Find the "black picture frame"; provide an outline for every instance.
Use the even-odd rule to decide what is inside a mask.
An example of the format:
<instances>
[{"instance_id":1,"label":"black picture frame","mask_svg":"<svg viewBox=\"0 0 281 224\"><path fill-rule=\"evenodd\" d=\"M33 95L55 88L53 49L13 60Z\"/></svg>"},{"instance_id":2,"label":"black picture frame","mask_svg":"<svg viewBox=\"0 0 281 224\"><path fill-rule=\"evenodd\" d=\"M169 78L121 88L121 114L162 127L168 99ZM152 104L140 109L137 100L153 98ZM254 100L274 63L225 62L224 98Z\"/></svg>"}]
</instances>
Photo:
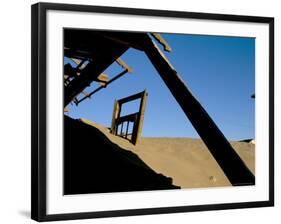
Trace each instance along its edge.
<instances>
[{"instance_id":1,"label":"black picture frame","mask_svg":"<svg viewBox=\"0 0 281 224\"><path fill-rule=\"evenodd\" d=\"M31 185L31 218L37 221L47 221L79 219L106 217L141 215L152 214L171 213L227 209L248 208L274 206L274 18L249 16L202 13L157 10L130 8L109 7L67 4L45 3L32 4L32 16L31 21L32 29L31 34L32 38L31 51L32 67L31 65L32 88L31 92L32 98L31 112L32 130L32 153L31 158L32 162L31 167L32 180ZM269 200L263 201L236 203L214 204L190 206L165 207L107 211L60 214L54 214L50 215L46 213L46 138L46 129L47 125L46 114L46 39L46 14L48 10L57 10L94 13L105 13L131 15L162 17L189 18L211 20L249 22L269 24L269 121Z\"/></svg>"}]
</instances>

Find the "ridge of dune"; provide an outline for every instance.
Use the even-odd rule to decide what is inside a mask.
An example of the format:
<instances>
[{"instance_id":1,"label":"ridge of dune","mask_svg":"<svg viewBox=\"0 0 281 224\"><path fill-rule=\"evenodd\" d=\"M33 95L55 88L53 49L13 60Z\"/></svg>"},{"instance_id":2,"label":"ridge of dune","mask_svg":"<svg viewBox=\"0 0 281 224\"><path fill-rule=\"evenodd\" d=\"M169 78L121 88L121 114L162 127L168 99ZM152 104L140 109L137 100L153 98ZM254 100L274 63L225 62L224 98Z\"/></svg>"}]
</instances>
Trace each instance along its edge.
<instances>
[{"instance_id":1,"label":"ridge of dune","mask_svg":"<svg viewBox=\"0 0 281 224\"><path fill-rule=\"evenodd\" d=\"M133 152L137 155L152 169L156 172L172 178L173 184L182 188L195 188L214 187L231 186L229 181L209 151L201 139L188 138L146 137L142 137L139 143L135 146L125 139L111 134L108 128L83 118L79 121L95 127L105 134L111 141L125 149ZM251 143L235 141L231 141L231 144L241 158L253 173L255 173L255 145Z\"/></svg>"},{"instance_id":2,"label":"ridge of dune","mask_svg":"<svg viewBox=\"0 0 281 224\"><path fill-rule=\"evenodd\" d=\"M179 189L179 187L172 184L172 179L169 177L155 171L148 166L136 153L125 149L107 137L104 132L93 126L72 118L65 116L64 119L64 164L64 195L75 194L99 193L141 191L150 190L158 190Z\"/></svg>"}]
</instances>

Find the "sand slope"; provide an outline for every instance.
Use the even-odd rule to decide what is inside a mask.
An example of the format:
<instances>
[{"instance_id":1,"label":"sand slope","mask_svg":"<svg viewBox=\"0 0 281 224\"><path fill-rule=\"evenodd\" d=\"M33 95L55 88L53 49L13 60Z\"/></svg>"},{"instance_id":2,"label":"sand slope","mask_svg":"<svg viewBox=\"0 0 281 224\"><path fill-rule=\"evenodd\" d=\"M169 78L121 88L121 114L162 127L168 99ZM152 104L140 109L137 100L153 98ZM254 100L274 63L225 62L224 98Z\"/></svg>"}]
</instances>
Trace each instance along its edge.
<instances>
[{"instance_id":1,"label":"sand slope","mask_svg":"<svg viewBox=\"0 0 281 224\"><path fill-rule=\"evenodd\" d=\"M104 133L111 141L125 149L133 152L139 156L149 167L155 171L173 179L173 184L182 188L209 187L230 186L230 183L204 144L201 139L181 138L142 138L139 144L135 146L125 139L110 134L108 129L100 125L85 119L79 119L85 123L94 126ZM255 145L251 143L241 142L231 142L232 145L242 159L253 173L255 172Z\"/></svg>"},{"instance_id":2,"label":"sand slope","mask_svg":"<svg viewBox=\"0 0 281 224\"><path fill-rule=\"evenodd\" d=\"M109 139L103 132L96 128L74 119L64 116L64 159L63 164L64 176L64 194L106 193L113 192L125 192L134 191L179 189L179 187L172 184L172 179L156 172L144 163L142 159L135 153L121 147Z\"/></svg>"}]
</instances>

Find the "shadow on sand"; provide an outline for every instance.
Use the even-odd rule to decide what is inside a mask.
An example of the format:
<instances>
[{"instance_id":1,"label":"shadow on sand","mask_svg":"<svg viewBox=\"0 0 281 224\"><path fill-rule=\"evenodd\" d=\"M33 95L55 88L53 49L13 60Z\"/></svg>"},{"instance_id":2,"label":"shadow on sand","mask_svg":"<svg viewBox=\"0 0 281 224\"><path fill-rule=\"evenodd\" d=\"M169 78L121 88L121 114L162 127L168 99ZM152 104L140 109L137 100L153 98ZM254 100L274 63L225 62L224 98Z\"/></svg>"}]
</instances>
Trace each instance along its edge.
<instances>
[{"instance_id":1,"label":"shadow on sand","mask_svg":"<svg viewBox=\"0 0 281 224\"><path fill-rule=\"evenodd\" d=\"M101 131L96 128L74 119L64 116L64 194L104 193L109 192L122 192L135 191L173 189L178 189L179 187L172 185L172 179L164 176L162 174L158 174L145 164L136 154L124 149L110 141Z\"/></svg>"}]
</instances>

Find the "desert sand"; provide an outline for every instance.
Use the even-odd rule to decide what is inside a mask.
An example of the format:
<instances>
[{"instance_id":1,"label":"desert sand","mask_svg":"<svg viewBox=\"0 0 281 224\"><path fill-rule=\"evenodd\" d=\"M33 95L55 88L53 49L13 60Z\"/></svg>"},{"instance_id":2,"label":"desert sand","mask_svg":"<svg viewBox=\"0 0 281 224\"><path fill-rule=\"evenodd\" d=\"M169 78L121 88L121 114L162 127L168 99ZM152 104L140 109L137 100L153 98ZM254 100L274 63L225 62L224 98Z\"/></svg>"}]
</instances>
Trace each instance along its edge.
<instances>
[{"instance_id":1,"label":"desert sand","mask_svg":"<svg viewBox=\"0 0 281 224\"><path fill-rule=\"evenodd\" d=\"M75 119L65 116L64 119L64 159L63 166L64 188L63 190L65 195L77 194L98 193L127 192L136 191L180 189L180 187L172 184L172 178L166 176L153 170L135 153L122 147L108 138L102 131L95 127L87 124ZM108 129L103 129L106 133Z\"/></svg>"},{"instance_id":2,"label":"desert sand","mask_svg":"<svg viewBox=\"0 0 281 224\"><path fill-rule=\"evenodd\" d=\"M172 182L173 184L182 188L196 188L213 187L232 186L217 163L205 145L200 139L184 138L141 138L140 142L135 146L127 140L117 136L110 134L109 129L91 121L84 119L80 119L81 122L92 126L98 129L114 143L125 149L134 153L148 166L157 173L160 173L167 177L172 178ZM255 171L255 144L243 142L231 142L233 147L254 175Z\"/></svg>"}]
</instances>

